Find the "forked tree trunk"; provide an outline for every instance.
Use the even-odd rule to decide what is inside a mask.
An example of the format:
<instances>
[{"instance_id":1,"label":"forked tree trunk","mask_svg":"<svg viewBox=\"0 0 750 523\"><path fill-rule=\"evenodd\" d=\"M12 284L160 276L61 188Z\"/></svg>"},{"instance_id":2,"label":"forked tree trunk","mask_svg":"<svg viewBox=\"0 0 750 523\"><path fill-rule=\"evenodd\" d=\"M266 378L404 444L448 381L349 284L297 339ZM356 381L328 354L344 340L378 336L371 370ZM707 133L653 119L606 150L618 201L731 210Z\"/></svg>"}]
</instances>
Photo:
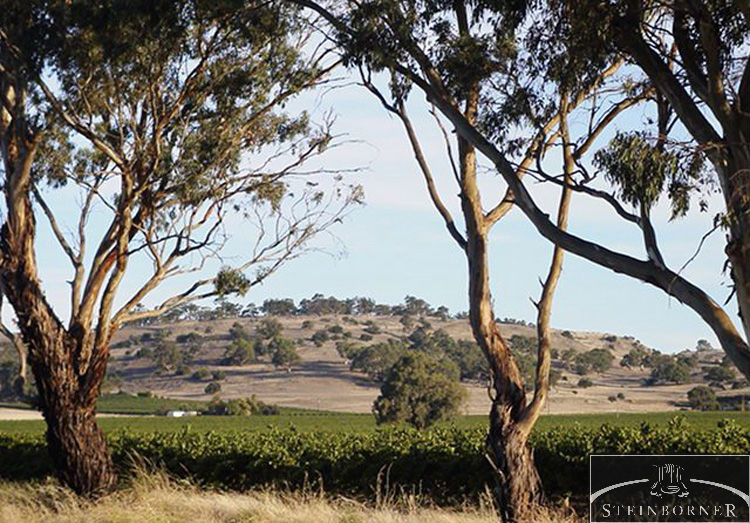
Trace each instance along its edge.
<instances>
[{"instance_id":1,"label":"forked tree trunk","mask_svg":"<svg viewBox=\"0 0 750 523\"><path fill-rule=\"evenodd\" d=\"M7 211L0 235L0 282L2 290L16 313L19 329L28 354L28 360L36 381L41 409L47 424L48 448L61 481L79 494L94 497L112 488L115 481L115 472L104 437L95 420L96 401L105 372L108 355L108 345L94 346L92 332L78 323L66 330L48 303L40 286L35 259L35 218L30 198L31 170L39 136L33 134L25 127L22 103L14 114L0 108L0 144L5 171L4 193ZM15 100L24 100L26 90L23 85L10 83L7 77L0 77L0 92L10 107L16 107Z\"/></svg>"},{"instance_id":2,"label":"forked tree trunk","mask_svg":"<svg viewBox=\"0 0 750 523\"><path fill-rule=\"evenodd\" d=\"M528 423L518 424L526 412L526 396L522 377L509 348L501 335L494 317L489 285L487 246L487 237L483 229L477 229L478 233L472 232L472 227L467 227L467 258L469 266L470 321L475 339L486 355L491 370L492 380L493 401L489 415L490 426L487 445L496 474L495 500L502 521L507 523L514 522L530 521L536 509L543 500L542 486L527 442L530 429Z\"/></svg>"},{"instance_id":3,"label":"forked tree trunk","mask_svg":"<svg viewBox=\"0 0 750 523\"><path fill-rule=\"evenodd\" d=\"M493 363L493 385L494 395L489 415L490 425L487 440L487 445L496 475L495 500L502 522L531 522L537 508L544 502L542 483L534 462L531 450L527 444L530 430L526 423L519 423L526 410L526 396L521 376L512 357L507 357ZM493 323L494 333L491 338L493 344L503 346L503 350L509 350Z\"/></svg>"},{"instance_id":4,"label":"forked tree trunk","mask_svg":"<svg viewBox=\"0 0 750 523\"><path fill-rule=\"evenodd\" d=\"M532 521L544 499L542 484L527 440L548 396L551 361L549 324L552 302L562 268L563 250L555 246L548 275L544 283L537 316L538 353L534 397L528 406L523 379L510 349L501 334L494 315L489 282L488 247L489 224L484 216L476 180L476 161L474 148L459 138L462 181L462 208L466 222L466 253L469 272L469 317L475 339L486 355L491 371L494 396L490 413L490 427L487 444L497 476L496 503L503 522L519 522ZM558 227L566 229L570 196L569 184L575 168L567 125L567 96L561 98L560 125L565 144L564 148L565 182L558 210Z\"/></svg>"}]
</instances>

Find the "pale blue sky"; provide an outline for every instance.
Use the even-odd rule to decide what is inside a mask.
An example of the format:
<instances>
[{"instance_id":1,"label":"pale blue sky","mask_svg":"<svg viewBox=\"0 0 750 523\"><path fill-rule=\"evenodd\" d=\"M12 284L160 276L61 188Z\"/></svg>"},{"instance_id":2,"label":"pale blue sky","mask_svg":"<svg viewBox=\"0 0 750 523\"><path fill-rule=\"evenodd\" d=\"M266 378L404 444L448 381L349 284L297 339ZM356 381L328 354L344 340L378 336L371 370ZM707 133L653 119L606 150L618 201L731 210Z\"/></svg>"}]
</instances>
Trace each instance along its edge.
<instances>
[{"instance_id":1,"label":"pale blue sky","mask_svg":"<svg viewBox=\"0 0 750 523\"><path fill-rule=\"evenodd\" d=\"M408 294L419 296L434 305L446 305L454 312L468 309L465 259L445 229L441 219L432 206L400 124L386 113L366 90L352 85L326 93L322 100L307 95L291 107L317 107L318 114L332 106L337 118L335 129L355 142L332 150L325 156L326 167L366 167L361 173L350 175L350 181L364 185L367 205L357 209L332 231L337 238L321 237L317 244L328 252L314 252L288 264L241 301L260 303L268 297L291 297L297 301L318 292L339 297L370 296L379 302L398 303ZM696 314L656 289L570 255L565 258L564 270L553 312L552 326L574 330L594 330L634 336L650 346L670 351L692 348L698 338L716 339ZM497 316L534 321L535 311L530 299L539 297L539 279L545 276L552 247L533 230L519 211L515 209L493 229L491 258L493 293ZM609 208L577 196L572 204L570 231L642 257L640 238L635 228L618 219ZM655 213L663 251L672 269L679 268L693 253L701 236L711 227L711 217L720 209L716 200L709 214L694 212L678 222L668 223L666 206L660 204ZM40 217L39 258L47 296L63 316L67 313L67 284L71 273ZM720 273L724 262L722 232L714 233L698 257L683 273L722 303L728 295L727 278ZM444 144L419 98L413 96L414 123L423 131L424 145L448 205L457 213L456 191L444 160ZM494 174L484 174L485 206L490 207L502 195L503 186ZM545 208L554 213L557 188L531 185ZM47 193L50 203L74 211L76 202L64 191ZM235 227L231 253L242 253L242 227ZM643 111L636 109L628 123L637 122ZM163 298L172 287L168 286L153 296Z\"/></svg>"}]
</instances>

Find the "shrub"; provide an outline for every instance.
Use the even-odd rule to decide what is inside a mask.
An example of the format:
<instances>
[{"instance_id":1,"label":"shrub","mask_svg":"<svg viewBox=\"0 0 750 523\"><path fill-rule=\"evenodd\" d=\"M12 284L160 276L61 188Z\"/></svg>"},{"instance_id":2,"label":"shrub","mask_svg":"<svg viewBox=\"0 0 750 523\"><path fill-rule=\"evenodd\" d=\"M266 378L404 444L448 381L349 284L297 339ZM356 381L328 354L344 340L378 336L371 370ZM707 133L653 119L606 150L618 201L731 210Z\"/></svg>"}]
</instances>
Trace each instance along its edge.
<instances>
[{"instance_id":1,"label":"shrub","mask_svg":"<svg viewBox=\"0 0 750 523\"><path fill-rule=\"evenodd\" d=\"M578 353L574 350L576 349L569 348L562 352L562 353L560 357L566 363L568 363L574 360L577 354Z\"/></svg>"},{"instance_id":2,"label":"shrub","mask_svg":"<svg viewBox=\"0 0 750 523\"><path fill-rule=\"evenodd\" d=\"M353 358L362 348L362 347L353 342L347 341L341 341L336 343L336 349L338 353L342 358L349 359Z\"/></svg>"},{"instance_id":3,"label":"shrub","mask_svg":"<svg viewBox=\"0 0 750 523\"><path fill-rule=\"evenodd\" d=\"M311 329L314 327L314 323L310 320L304 320L302 323L300 328L303 329Z\"/></svg>"},{"instance_id":4,"label":"shrub","mask_svg":"<svg viewBox=\"0 0 750 523\"><path fill-rule=\"evenodd\" d=\"M381 333L382 332L379 326L373 322L369 322L371 323L366 327L363 329L365 333L371 334L372 335L376 335Z\"/></svg>"},{"instance_id":5,"label":"shrub","mask_svg":"<svg viewBox=\"0 0 750 523\"><path fill-rule=\"evenodd\" d=\"M423 353L415 352L401 357L389 371L381 388L381 395L374 401L373 410L378 423L391 422L405 422L419 429L427 427L438 421L451 418L458 414L460 408L466 399L467 393L458 381L458 371L455 365L451 372L447 370L445 364Z\"/></svg>"},{"instance_id":6,"label":"shrub","mask_svg":"<svg viewBox=\"0 0 750 523\"><path fill-rule=\"evenodd\" d=\"M221 391L221 384L215 381L213 381L206 385L204 392L207 394L215 394Z\"/></svg>"},{"instance_id":7,"label":"shrub","mask_svg":"<svg viewBox=\"0 0 750 523\"><path fill-rule=\"evenodd\" d=\"M327 329L329 333L334 334L342 334L343 332L343 327L337 324L336 324L329 326Z\"/></svg>"},{"instance_id":8,"label":"shrub","mask_svg":"<svg viewBox=\"0 0 750 523\"><path fill-rule=\"evenodd\" d=\"M735 373L733 369L722 365L717 366L713 366L706 369L706 373L704 377L707 381L725 382L730 381L735 379Z\"/></svg>"},{"instance_id":9,"label":"shrub","mask_svg":"<svg viewBox=\"0 0 750 523\"><path fill-rule=\"evenodd\" d=\"M144 391L138 391L137 394L138 397L149 398L154 396L150 390L146 390Z\"/></svg>"},{"instance_id":10,"label":"shrub","mask_svg":"<svg viewBox=\"0 0 750 523\"><path fill-rule=\"evenodd\" d=\"M588 388L592 386L593 386L593 381L587 378L582 378L578 380L577 386L581 388Z\"/></svg>"},{"instance_id":11,"label":"shrub","mask_svg":"<svg viewBox=\"0 0 750 523\"><path fill-rule=\"evenodd\" d=\"M687 397L691 407L696 410L714 410L718 409L718 403L716 395L713 390L706 386L701 385L693 388L687 392Z\"/></svg>"},{"instance_id":12,"label":"shrub","mask_svg":"<svg viewBox=\"0 0 750 523\"><path fill-rule=\"evenodd\" d=\"M180 344L198 342L202 339L200 335L194 332L190 332L185 334L177 335L175 341Z\"/></svg>"},{"instance_id":13,"label":"shrub","mask_svg":"<svg viewBox=\"0 0 750 523\"><path fill-rule=\"evenodd\" d=\"M219 370L217 371L213 371L211 376L214 381L221 381L225 379L226 379L226 372Z\"/></svg>"},{"instance_id":14,"label":"shrub","mask_svg":"<svg viewBox=\"0 0 750 523\"><path fill-rule=\"evenodd\" d=\"M197 370L192 374L192 379L196 380L201 381L208 379L211 375L210 371L204 368L201 368Z\"/></svg>"},{"instance_id":15,"label":"shrub","mask_svg":"<svg viewBox=\"0 0 750 523\"><path fill-rule=\"evenodd\" d=\"M622 400L626 398L625 397L624 393L620 392L618 393L617 394L617 399L618 399Z\"/></svg>"},{"instance_id":16,"label":"shrub","mask_svg":"<svg viewBox=\"0 0 750 523\"><path fill-rule=\"evenodd\" d=\"M321 347L325 342L329 340L329 333L325 330L318 330L311 336L311 340L315 345L317 347Z\"/></svg>"},{"instance_id":17,"label":"shrub","mask_svg":"<svg viewBox=\"0 0 750 523\"><path fill-rule=\"evenodd\" d=\"M274 405L269 405L257 399L254 394L249 398L245 398L225 400L214 398L209 404L203 414L212 415L242 416L257 415L275 415L279 413L278 407Z\"/></svg>"},{"instance_id":18,"label":"shrub","mask_svg":"<svg viewBox=\"0 0 750 523\"><path fill-rule=\"evenodd\" d=\"M371 334L363 333L358 338L362 341L370 341L374 338L373 337Z\"/></svg>"}]
</instances>

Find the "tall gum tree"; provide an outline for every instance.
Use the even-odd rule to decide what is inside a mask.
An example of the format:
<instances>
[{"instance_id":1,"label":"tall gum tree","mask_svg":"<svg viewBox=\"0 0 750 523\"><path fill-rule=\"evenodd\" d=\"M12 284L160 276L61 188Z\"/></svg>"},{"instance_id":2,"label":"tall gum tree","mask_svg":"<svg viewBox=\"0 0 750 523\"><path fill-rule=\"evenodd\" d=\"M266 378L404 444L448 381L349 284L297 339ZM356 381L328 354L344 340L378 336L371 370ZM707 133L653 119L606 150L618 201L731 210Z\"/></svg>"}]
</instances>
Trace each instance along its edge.
<instances>
[{"instance_id":1,"label":"tall gum tree","mask_svg":"<svg viewBox=\"0 0 750 523\"><path fill-rule=\"evenodd\" d=\"M627 96L606 83L618 71L621 61L615 61L574 91L561 81L552 86L550 101L534 104L528 99L536 95L525 82L535 74L525 70L529 67L552 69L550 64L534 64L535 51L519 57L510 28L523 21L523 12L499 12L462 2L447 3L440 7L424 2L384 2L326 5L302 2L331 22L348 64L359 69L363 85L402 123L433 204L445 223L446 229L466 257L469 294L469 318L474 337L485 354L492 379L488 455L497 473L496 501L503 521L534 521L543 500L543 490L527 441L548 397L551 360L549 325L554 294L562 270L563 250L556 246L537 306L537 365L533 397L528 401L522 375L495 318L490 282L490 234L496 224L513 208L513 194L493 195L482 189L476 147L460 135L452 139L435 109L431 110L446 143L446 157L442 159L440 172L451 172L459 200L450 202L438 188L431 159L424 152L418 131L407 112L407 100L420 70L416 58L437 63L431 73L449 104L471 125L496 127L498 136L518 159L513 171L519 178L531 173L553 147L559 151L560 176L551 176L561 187L556 226L565 231L577 160L620 113L648 96L641 90L632 88ZM508 130L498 125L516 125L523 120L536 129L526 140L510 139ZM582 134L572 139L568 121L575 110L586 116L589 124ZM388 90L379 87L378 72L387 72ZM485 29L494 24L507 32L495 35ZM496 111L499 105L507 111L516 104L513 116ZM484 206L494 195L496 202L489 209ZM500 82L505 87L503 93L494 92ZM459 208L460 220L456 220L452 209ZM622 98L609 105L615 92Z\"/></svg>"},{"instance_id":2,"label":"tall gum tree","mask_svg":"<svg viewBox=\"0 0 750 523\"><path fill-rule=\"evenodd\" d=\"M601 168L613 183L605 190L593 182L602 178L588 172L587 165L594 165L595 155L577 158L578 171L570 190L596 198L610 206L615 213L640 231L645 258L612 249L557 227L518 174L513 156L498 129L514 130L512 122L519 112L519 104L497 105L494 119L473 123L457 105L446 85L443 67L451 55L426 52L424 23L416 17L422 2L364 2L347 13L334 6L330 11L310 0L297 1L327 15L343 36L341 45L361 54L376 48L373 64L401 73L453 126L456 132L488 160L507 184L515 203L542 236L565 250L601 266L655 286L695 311L715 333L724 351L743 374L750 379L750 347L728 312L705 291L665 261L649 211L656 195L667 192L678 215L684 212L694 188L702 188L700 162L705 157L715 173L727 207L717 222L729 231L727 253L745 337L748 330L747 272L748 168L743 159L747 156L747 95L750 84L750 69L747 55L748 11L742 2L670 2L644 3L636 0L602 3L550 1L536 6L537 31L525 33L548 46L554 52L538 54L554 67L556 56L566 56L569 61L557 63L558 74L583 81L597 76L607 65L628 58L646 75L633 79L631 66L622 83L657 91L651 98L659 113L657 130L674 131L679 120L693 142L695 154L687 160L669 145L681 146L685 141L678 134L677 145L653 136L638 143L637 132L618 137L604 153L616 159L614 172ZM659 152L660 162L632 162L633 158L648 158L648 151ZM484 26L501 41L505 32L494 23ZM498 82L493 85L494 92L502 93L506 86ZM559 183L559 179L540 173L540 179ZM532 105L540 100L532 96L524 100ZM669 29L685 23L690 30ZM362 22L358 25L351 12L356 12ZM432 13L440 11L435 5L429 4ZM538 75L539 82L547 81L546 75ZM627 188L628 175L635 184ZM432 29L443 29L445 25L435 24ZM697 61L688 58L693 50Z\"/></svg>"},{"instance_id":3,"label":"tall gum tree","mask_svg":"<svg viewBox=\"0 0 750 523\"><path fill-rule=\"evenodd\" d=\"M358 187L345 185L340 177L307 166L336 142L328 121L316 127L306 113L286 114L282 108L294 95L323 81L335 63L323 47L308 46L309 33L290 6L269 2L111 2L8 2L0 16L0 142L4 168L5 215L0 236L0 289L15 312L47 426L48 447L61 480L77 492L93 497L113 487L116 478L106 441L95 420L96 404L106 367L112 335L124 323L149 318L201 299L244 293L273 274L281 265L307 251L314 236L337 222L362 197ZM71 268L69 319L60 318L46 297L37 262L37 220L45 221ZM234 250L230 266L221 261L221 251L229 242L228 220L244 220L240 258ZM168 278L178 291L148 310L140 304ZM54 197L61 190L75 193L82 204L72 221Z\"/></svg>"}]
</instances>

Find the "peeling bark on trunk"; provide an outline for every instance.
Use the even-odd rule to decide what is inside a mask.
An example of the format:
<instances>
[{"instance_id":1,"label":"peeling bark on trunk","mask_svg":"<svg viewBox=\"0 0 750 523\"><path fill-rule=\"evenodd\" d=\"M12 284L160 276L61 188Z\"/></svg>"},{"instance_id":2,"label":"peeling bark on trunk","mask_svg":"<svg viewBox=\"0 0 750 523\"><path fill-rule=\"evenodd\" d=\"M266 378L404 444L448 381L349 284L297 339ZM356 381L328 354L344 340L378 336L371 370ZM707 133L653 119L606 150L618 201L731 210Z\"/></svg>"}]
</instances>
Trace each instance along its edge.
<instances>
[{"instance_id":1,"label":"peeling bark on trunk","mask_svg":"<svg viewBox=\"0 0 750 523\"><path fill-rule=\"evenodd\" d=\"M79 494L91 497L96 497L112 489L116 481L115 469L110 455L104 434L98 426L95 417L95 404L87 405L78 403L75 397L57 398L54 406L47 405L43 408L48 427L47 432L48 448L61 481Z\"/></svg>"},{"instance_id":2,"label":"peeling bark on trunk","mask_svg":"<svg viewBox=\"0 0 750 523\"><path fill-rule=\"evenodd\" d=\"M31 169L39 137L28 130L24 118L25 88L20 80L0 76L0 91L6 102L5 107L14 107L14 113L4 109L0 111L0 144L5 171L3 190L7 211L0 235L0 283L3 293L16 313L19 329L28 354L28 361L35 378L43 414L47 424L48 448L61 481L79 494L94 497L112 489L116 477L105 439L95 420L96 401L105 372L108 355L108 337L95 348L91 332L77 326L66 331L47 301L41 288L37 272L35 252L35 219L30 197L31 185Z\"/></svg>"},{"instance_id":3,"label":"peeling bark on trunk","mask_svg":"<svg viewBox=\"0 0 750 523\"><path fill-rule=\"evenodd\" d=\"M100 349L86 368L74 364L75 356L85 351L80 342L53 322L45 322L22 315L19 324L29 351L29 362L36 381L41 409L47 425L47 435L48 449L60 481L78 494L94 498L112 489L116 481L116 475L104 435L96 423L96 402L104 375L105 366L98 362L106 361L107 348Z\"/></svg>"},{"instance_id":4,"label":"peeling bark on trunk","mask_svg":"<svg viewBox=\"0 0 750 523\"><path fill-rule=\"evenodd\" d=\"M544 500L542 484L534 463L531 451L527 444L531 426L521 421L527 411L526 398L522 377L506 343L503 339L494 320L484 321L473 315L471 319L478 318L479 322L472 321L472 326L480 332L481 345L485 345L488 349L492 369L493 391L494 395L489 416L490 425L487 441L487 445L496 476L495 500L503 522L513 522L530 521L536 509ZM477 311L491 311L491 301L488 297L478 302L473 302Z\"/></svg>"},{"instance_id":5,"label":"peeling bark on trunk","mask_svg":"<svg viewBox=\"0 0 750 523\"><path fill-rule=\"evenodd\" d=\"M496 502L503 522L533 521L534 509L543 503L544 498L541 480L535 466L532 453L527 444L528 435L519 430L511 415L512 407L505 400L499 401L495 399L490 412L490 429L488 437L488 446L492 451L495 470L498 476L498 484L495 491Z\"/></svg>"}]
</instances>

